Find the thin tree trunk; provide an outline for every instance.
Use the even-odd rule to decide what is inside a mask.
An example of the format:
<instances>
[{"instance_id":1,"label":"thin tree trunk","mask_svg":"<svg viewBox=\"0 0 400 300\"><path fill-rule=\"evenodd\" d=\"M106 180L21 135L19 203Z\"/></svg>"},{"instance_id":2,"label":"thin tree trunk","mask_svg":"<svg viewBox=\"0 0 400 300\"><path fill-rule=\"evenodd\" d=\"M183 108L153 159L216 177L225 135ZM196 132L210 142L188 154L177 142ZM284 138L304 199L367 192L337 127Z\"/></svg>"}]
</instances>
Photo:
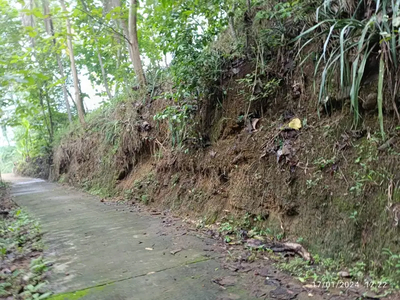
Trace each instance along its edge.
<instances>
[{"instance_id":1,"label":"thin tree trunk","mask_svg":"<svg viewBox=\"0 0 400 300\"><path fill-rule=\"evenodd\" d=\"M233 37L236 44L238 44L238 39L236 33L236 31L234 25L234 20L233 16L230 16L229 19L229 26Z\"/></svg>"},{"instance_id":2,"label":"thin tree trunk","mask_svg":"<svg viewBox=\"0 0 400 300\"><path fill-rule=\"evenodd\" d=\"M103 83L106 90L108 96L110 101L112 98L112 94L111 94L107 80L107 78L104 67L103 61L101 55L98 39L94 37L94 40L96 44L97 48L97 52L99 63L101 70L103 79ZM86 0L81 0L81 1L83 8L88 15L89 15L88 9L86 4L85 1ZM107 7L106 3L104 3L105 7Z\"/></svg>"},{"instance_id":3,"label":"thin tree trunk","mask_svg":"<svg viewBox=\"0 0 400 300\"><path fill-rule=\"evenodd\" d=\"M7 128L6 125L1 125L2 133L7 142L8 146L10 146L10 143L7 132Z\"/></svg>"},{"instance_id":4,"label":"thin tree trunk","mask_svg":"<svg viewBox=\"0 0 400 300\"><path fill-rule=\"evenodd\" d=\"M53 37L53 45L55 50L56 45L56 41L54 29L53 22L50 16L50 12L49 5L47 0L43 0L43 5L44 15L48 15L49 17L45 19L44 20L46 31L47 33ZM72 123L72 117L70 105L68 99L67 90L66 86L65 81L62 84L63 96L67 111L69 122ZM57 52L55 53L58 65L61 78L64 78L64 70L60 56Z\"/></svg>"},{"instance_id":5,"label":"thin tree trunk","mask_svg":"<svg viewBox=\"0 0 400 300\"><path fill-rule=\"evenodd\" d=\"M48 95L46 94L45 96L47 107L49 117L50 129L50 143L54 142L53 141L54 133L54 126L53 117L52 115L50 103Z\"/></svg>"},{"instance_id":6,"label":"thin tree trunk","mask_svg":"<svg viewBox=\"0 0 400 300\"><path fill-rule=\"evenodd\" d=\"M67 88L67 93L72 102L75 109L77 110L77 106L71 94L68 90Z\"/></svg>"},{"instance_id":7,"label":"thin tree trunk","mask_svg":"<svg viewBox=\"0 0 400 300\"><path fill-rule=\"evenodd\" d=\"M121 57L121 49L118 49L117 52L117 62L116 66L117 70L119 70ZM119 83L117 79L116 81L114 91L114 95L117 95L119 91Z\"/></svg>"},{"instance_id":8,"label":"thin tree trunk","mask_svg":"<svg viewBox=\"0 0 400 300\"><path fill-rule=\"evenodd\" d=\"M235 29L234 14L236 10L236 3L233 3L231 11L228 13L228 17L229 27L230 29L236 45L238 44L238 39L237 34Z\"/></svg>"},{"instance_id":9,"label":"thin tree trunk","mask_svg":"<svg viewBox=\"0 0 400 300\"><path fill-rule=\"evenodd\" d=\"M129 21L129 28L127 25L125 19L119 18L120 27L122 28L128 49L130 59L134 68L140 88L146 86L146 80L141 61L138 42L137 31L137 0L130 0ZM113 0L113 7L121 7L121 0Z\"/></svg>"},{"instance_id":10,"label":"thin tree trunk","mask_svg":"<svg viewBox=\"0 0 400 300\"><path fill-rule=\"evenodd\" d=\"M138 80L139 85L143 88L146 84L146 80L141 61L138 41L137 30L137 16L138 0L130 0L129 27L129 38L132 49L133 66Z\"/></svg>"},{"instance_id":11,"label":"thin tree trunk","mask_svg":"<svg viewBox=\"0 0 400 300\"><path fill-rule=\"evenodd\" d=\"M75 97L78 111L78 115L80 122L84 127L85 124L85 118L84 120L85 112L83 102L82 98L81 98L78 80L78 73L76 67L74 55L73 51L72 38L72 33L70 21L68 17L66 18L67 34L67 45L69 50L69 54L71 65L71 69L73 77L75 93ZM67 13L67 11L64 0L59 0L61 5L64 12Z\"/></svg>"},{"instance_id":12,"label":"thin tree trunk","mask_svg":"<svg viewBox=\"0 0 400 300\"><path fill-rule=\"evenodd\" d=\"M125 20L120 19L120 24L123 31L124 36L126 37L125 39L129 54L129 56L131 60L132 66L133 64L134 58L132 46L129 40L129 32L128 27L125 21Z\"/></svg>"},{"instance_id":13,"label":"thin tree trunk","mask_svg":"<svg viewBox=\"0 0 400 300\"><path fill-rule=\"evenodd\" d=\"M64 103L65 101L68 116L69 122L72 123L72 117L70 104L68 100L67 88L64 80L63 84L62 82L62 87L64 99ZM64 68L62 64L60 56L57 53L56 56L58 64L61 77L64 78Z\"/></svg>"},{"instance_id":14,"label":"thin tree trunk","mask_svg":"<svg viewBox=\"0 0 400 300\"><path fill-rule=\"evenodd\" d=\"M95 42L97 43L97 52L100 66L102 74L104 87L106 87L105 88L110 101L112 98L112 94L111 94L107 80L107 77L105 71L104 66L101 55L100 49L98 45L98 42L95 38Z\"/></svg>"},{"instance_id":15,"label":"thin tree trunk","mask_svg":"<svg viewBox=\"0 0 400 300\"><path fill-rule=\"evenodd\" d=\"M48 121L47 118L44 105L44 101L43 100L44 96L42 90L43 86L45 90L47 85L46 82L44 82L38 86L39 100L42 110L44 120L47 130L48 130L49 138L48 144L52 143L53 136L51 126ZM30 37L31 44L33 51L33 55L35 59L35 61L39 61L36 51L36 44L35 39L33 36L31 39ZM29 26L34 27L35 25L35 20L33 16L34 15L31 15L25 25L25 26ZM35 6L34 1L30 0L29 5L30 9L33 10ZM43 72L42 67L40 64L39 67L42 74ZM51 115L49 115L50 120L51 122Z\"/></svg>"},{"instance_id":16,"label":"thin tree trunk","mask_svg":"<svg viewBox=\"0 0 400 300\"><path fill-rule=\"evenodd\" d=\"M55 51L56 43L56 41L54 29L53 22L50 16L50 12L49 5L47 0L43 0L43 5L44 15L49 15L49 17L45 19L44 20L46 31L47 33L53 37L53 40L52 40ZM65 81L62 84L63 96L67 111L69 122L72 123L72 117L70 105L68 99L67 90L66 86ZM58 65L61 78L64 78L64 68L59 54L56 52L55 54Z\"/></svg>"},{"instance_id":17,"label":"thin tree trunk","mask_svg":"<svg viewBox=\"0 0 400 300\"><path fill-rule=\"evenodd\" d=\"M39 88L39 101L41 106L44 119L45 123L49 136L50 143L48 144L51 144L52 140L52 135L48 120L46 115L45 110L43 98L44 98L41 88Z\"/></svg>"}]
</instances>

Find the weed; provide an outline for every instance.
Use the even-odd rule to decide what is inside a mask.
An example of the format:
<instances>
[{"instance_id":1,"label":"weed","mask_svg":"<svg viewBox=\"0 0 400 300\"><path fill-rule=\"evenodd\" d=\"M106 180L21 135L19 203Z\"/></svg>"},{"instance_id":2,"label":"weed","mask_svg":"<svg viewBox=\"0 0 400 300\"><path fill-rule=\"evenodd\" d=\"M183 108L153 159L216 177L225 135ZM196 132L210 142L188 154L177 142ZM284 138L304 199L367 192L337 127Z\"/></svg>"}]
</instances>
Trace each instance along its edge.
<instances>
[{"instance_id":1,"label":"weed","mask_svg":"<svg viewBox=\"0 0 400 300\"><path fill-rule=\"evenodd\" d=\"M307 189L310 189L316 186L317 186L319 181L322 180L322 175L320 175L320 176L312 178L313 179L307 179L306 181L306 185Z\"/></svg>"},{"instance_id":2,"label":"weed","mask_svg":"<svg viewBox=\"0 0 400 300\"><path fill-rule=\"evenodd\" d=\"M41 291L45 286L47 284L43 283L40 283L36 285L29 284L31 285L27 285L24 289L24 292L20 295L24 297L24 299L35 300L39 300L46 299L52 294L50 293L41 293Z\"/></svg>"},{"instance_id":3,"label":"weed","mask_svg":"<svg viewBox=\"0 0 400 300\"><path fill-rule=\"evenodd\" d=\"M37 274L41 274L46 272L48 269L49 262L43 261L45 260L41 257L38 257L38 258L31 260L30 266L30 270L35 273Z\"/></svg>"},{"instance_id":4,"label":"weed","mask_svg":"<svg viewBox=\"0 0 400 300\"><path fill-rule=\"evenodd\" d=\"M131 200L133 198L134 192L133 193L132 189L126 189L125 191L124 189L123 196L125 201Z\"/></svg>"},{"instance_id":5,"label":"weed","mask_svg":"<svg viewBox=\"0 0 400 300\"><path fill-rule=\"evenodd\" d=\"M142 195L141 196L141 202L146 205L149 203L149 196L146 194Z\"/></svg>"},{"instance_id":6,"label":"weed","mask_svg":"<svg viewBox=\"0 0 400 300\"><path fill-rule=\"evenodd\" d=\"M262 99L266 99L276 93L280 85L281 80L274 78L264 83L258 78L256 73L252 73L247 75L242 79L238 79L237 82L243 85L246 91L242 91L242 94L249 94L248 98L250 102L255 101ZM260 90L260 92L255 93L256 88Z\"/></svg>"},{"instance_id":7,"label":"weed","mask_svg":"<svg viewBox=\"0 0 400 300\"><path fill-rule=\"evenodd\" d=\"M357 223L358 215L358 211L353 211L355 212L352 212L349 218L355 222L353 223Z\"/></svg>"},{"instance_id":8,"label":"weed","mask_svg":"<svg viewBox=\"0 0 400 300\"><path fill-rule=\"evenodd\" d=\"M366 273L366 265L364 262L360 261L358 262L356 262L354 266L351 268L350 269L350 274L354 279L361 280L363 279Z\"/></svg>"},{"instance_id":9,"label":"weed","mask_svg":"<svg viewBox=\"0 0 400 300\"><path fill-rule=\"evenodd\" d=\"M229 222L224 222L226 223L222 223L219 229L220 232L232 232L234 228L232 224Z\"/></svg>"},{"instance_id":10,"label":"weed","mask_svg":"<svg viewBox=\"0 0 400 300\"><path fill-rule=\"evenodd\" d=\"M41 240L40 227L37 221L31 219L25 211L20 209L12 210L8 217L0 223L0 245L2 260L6 267L10 262L6 260L9 253L14 257L18 257L21 262L25 260L30 261L30 265L29 270L16 270L11 275L4 274L1 279L5 281L0 284L0 297L6 297L12 295L16 297L23 297L23 299L46 299L51 294L43 292L45 284L43 281L44 275L49 269L49 263L44 261L42 257L31 259L27 255L33 251L42 251L44 246ZM29 280L25 280L25 285L21 294L21 288L22 276L29 271Z\"/></svg>"},{"instance_id":11,"label":"weed","mask_svg":"<svg viewBox=\"0 0 400 300\"><path fill-rule=\"evenodd\" d=\"M174 188L176 186L180 179L180 175L181 174L177 173L173 175L171 179L171 184Z\"/></svg>"},{"instance_id":12,"label":"weed","mask_svg":"<svg viewBox=\"0 0 400 300\"><path fill-rule=\"evenodd\" d=\"M191 118L193 114L196 110L197 106L186 103L180 105L168 106L161 112L154 115L153 119L159 122L165 120L168 122L168 128L170 132L171 136L171 140L172 146L180 150L183 150L183 142L188 139L192 136L191 132L190 127L193 123L193 118Z\"/></svg>"},{"instance_id":13,"label":"weed","mask_svg":"<svg viewBox=\"0 0 400 300\"><path fill-rule=\"evenodd\" d=\"M307 45L321 38L324 40L322 51L315 68L315 75L319 74L321 64L323 66L319 95L319 102L324 104L329 97L329 88L331 81L338 75L341 90L348 86L355 125L359 123L359 94L361 83L368 65L369 57L378 56L380 61L377 100L382 139L385 135L383 125L383 105L382 101L383 95L383 83L385 75L393 96L397 93L398 85L398 57L396 45L399 34L395 24L399 17L389 18L388 12L393 10L393 16L397 16L399 9L399 3L392 1L378 1L376 5L372 3L352 6L340 5L337 10L333 8L333 2L329 0L324 0L322 5L316 11L318 24L308 28L293 41L305 39L299 53ZM392 100L394 106L395 95ZM312 57L309 53L306 58Z\"/></svg>"},{"instance_id":14,"label":"weed","mask_svg":"<svg viewBox=\"0 0 400 300\"><path fill-rule=\"evenodd\" d=\"M313 164L317 166L320 170L322 170L329 166L333 165L336 161L336 157L332 157L331 159L325 159L321 157L321 158L314 160Z\"/></svg>"},{"instance_id":15,"label":"weed","mask_svg":"<svg viewBox=\"0 0 400 300\"><path fill-rule=\"evenodd\" d=\"M383 254L388 257L387 258L384 263L383 266L382 275L383 273L384 278L379 281L387 282L395 288L398 289L400 288L400 255L392 253L389 249L383 249Z\"/></svg>"}]
</instances>

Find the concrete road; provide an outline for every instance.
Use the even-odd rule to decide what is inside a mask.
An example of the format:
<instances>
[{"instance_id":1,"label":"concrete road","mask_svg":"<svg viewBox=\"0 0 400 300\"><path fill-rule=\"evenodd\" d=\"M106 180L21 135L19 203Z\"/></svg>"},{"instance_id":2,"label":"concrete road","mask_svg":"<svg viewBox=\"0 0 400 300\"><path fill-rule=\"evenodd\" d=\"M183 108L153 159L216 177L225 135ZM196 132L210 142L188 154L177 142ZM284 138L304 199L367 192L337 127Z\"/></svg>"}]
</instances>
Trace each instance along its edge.
<instances>
[{"instance_id":1,"label":"concrete road","mask_svg":"<svg viewBox=\"0 0 400 300\"><path fill-rule=\"evenodd\" d=\"M212 251L212 240L208 241L197 237L193 234L186 234L173 225L173 221L146 213L133 211L127 207L118 207L101 203L98 198L65 186L36 179L16 177L12 175L3 175L4 179L12 182L12 194L16 202L40 221L44 233L45 253L46 259L54 263L50 279L50 288L55 294L52 299L133 299L137 300L158 299L190 300L201 299L254 299L238 284L224 288L213 282L214 279L232 275L221 268ZM182 250L174 254L170 254L176 250Z\"/></svg>"}]
</instances>

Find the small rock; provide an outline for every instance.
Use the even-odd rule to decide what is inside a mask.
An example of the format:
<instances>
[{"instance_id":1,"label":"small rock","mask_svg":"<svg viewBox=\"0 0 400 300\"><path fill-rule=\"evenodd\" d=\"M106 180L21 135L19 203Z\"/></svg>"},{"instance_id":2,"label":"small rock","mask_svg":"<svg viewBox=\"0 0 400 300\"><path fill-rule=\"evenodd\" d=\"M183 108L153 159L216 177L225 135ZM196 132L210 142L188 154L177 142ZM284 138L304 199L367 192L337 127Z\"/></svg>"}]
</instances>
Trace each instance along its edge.
<instances>
[{"instance_id":1,"label":"small rock","mask_svg":"<svg viewBox=\"0 0 400 300\"><path fill-rule=\"evenodd\" d=\"M180 252L181 251L183 250L181 249L178 249L170 251L171 254L174 255Z\"/></svg>"},{"instance_id":2,"label":"small rock","mask_svg":"<svg viewBox=\"0 0 400 300\"><path fill-rule=\"evenodd\" d=\"M372 110L376 109L377 105L377 93L372 93L368 95L363 103L362 102L362 107L366 110Z\"/></svg>"},{"instance_id":3,"label":"small rock","mask_svg":"<svg viewBox=\"0 0 400 300\"><path fill-rule=\"evenodd\" d=\"M297 293L293 291L282 287L278 287L278 288L270 292L270 297L275 299L284 300L290 300L295 299L298 294L299 293Z\"/></svg>"},{"instance_id":4,"label":"small rock","mask_svg":"<svg viewBox=\"0 0 400 300\"><path fill-rule=\"evenodd\" d=\"M280 286L281 284L279 280L277 279L269 279L269 278L265 280L264 283L265 285L276 286Z\"/></svg>"},{"instance_id":5,"label":"small rock","mask_svg":"<svg viewBox=\"0 0 400 300\"><path fill-rule=\"evenodd\" d=\"M7 275L11 274L12 272L10 269L6 268L4 269L3 269L1 273Z\"/></svg>"},{"instance_id":6,"label":"small rock","mask_svg":"<svg viewBox=\"0 0 400 300\"><path fill-rule=\"evenodd\" d=\"M270 277L275 278L276 276L276 271L274 270L269 269L271 268L262 268L258 270L257 270L255 274L256 275L258 275L264 277Z\"/></svg>"},{"instance_id":7,"label":"small rock","mask_svg":"<svg viewBox=\"0 0 400 300\"><path fill-rule=\"evenodd\" d=\"M252 248L259 248L264 246L266 244L262 241L257 239L249 239L246 244L247 247Z\"/></svg>"},{"instance_id":8,"label":"small rock","mask_svg":"<svg viewBox=\"0 0 400 300\"><path fill-rule=\"evenodd\" d=\"M352 276L348 273L350 272L344 271L339 271L337 275L342 278L349 278Z\"/></svg>"},{"instance_id":9,"label":"small rock","mask_svg":"<svg viewBox=\"0 0 400 300\"><path fill-rule=\"evenodd\" d=\"M235 277L231 276L226 276L228 277L219 278L212 280L215 283L219 285L224 287L227 286L234 286L236 283L237 279Z\"/></svg>"}]
</instances>

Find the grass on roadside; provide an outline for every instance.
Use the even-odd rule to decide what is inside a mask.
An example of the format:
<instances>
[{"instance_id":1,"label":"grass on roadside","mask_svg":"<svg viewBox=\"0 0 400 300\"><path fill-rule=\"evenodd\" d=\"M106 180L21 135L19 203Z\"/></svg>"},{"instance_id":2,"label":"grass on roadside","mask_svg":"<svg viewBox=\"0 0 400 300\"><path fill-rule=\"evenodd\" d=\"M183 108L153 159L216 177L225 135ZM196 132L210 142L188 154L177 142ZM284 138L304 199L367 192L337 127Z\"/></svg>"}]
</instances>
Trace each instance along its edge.
<instances>
[{"instance_id":1,"label":"grass on roadside","mask_svg":"<svg viewBox=\"0 0 400 300\"><path fill-rule=\"evenodd\" d=\"M41 239L41 230L38 222L30 217L25 211L17 207L13 204L8 195L8 186L2 186L0 192L0 206L1 210L6 212L4 218L0 220L0 299L45 299L50 295L45 288L46 283L45 280L50 264L42 258L43 246Z\"/></svg>"}]
</instances>

